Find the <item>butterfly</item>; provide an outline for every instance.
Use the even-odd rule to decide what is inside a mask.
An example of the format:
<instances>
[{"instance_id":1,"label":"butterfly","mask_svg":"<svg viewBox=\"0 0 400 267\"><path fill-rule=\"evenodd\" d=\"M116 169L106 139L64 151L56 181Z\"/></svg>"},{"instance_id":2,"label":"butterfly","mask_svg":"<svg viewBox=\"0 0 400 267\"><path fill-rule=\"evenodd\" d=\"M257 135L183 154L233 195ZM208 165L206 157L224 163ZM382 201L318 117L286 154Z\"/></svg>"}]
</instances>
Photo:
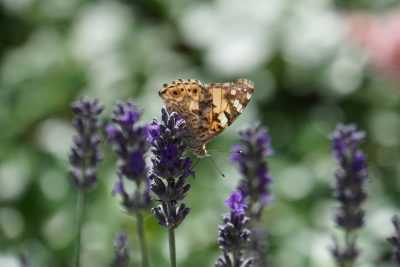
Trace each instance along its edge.
<instances>
[{"instance_id":1,"label":"butterfly","mask_svg":"<svg viewBox=\"0 0 400 267\"><path fill-rule=\"evenodd\" d=\"M237 117L242 113L249 102L255 90L254 83L246 79L239 79L233 82L204 84L198 80L189 79L187 80L179 79L167 84L164 84L162 89L158 93L163 100L168 112L177 112L186 122L188 135L185 139L188 146L196 156L202 157L207 155L206 144L234 122Z\"/></svg>"}]
</instances>

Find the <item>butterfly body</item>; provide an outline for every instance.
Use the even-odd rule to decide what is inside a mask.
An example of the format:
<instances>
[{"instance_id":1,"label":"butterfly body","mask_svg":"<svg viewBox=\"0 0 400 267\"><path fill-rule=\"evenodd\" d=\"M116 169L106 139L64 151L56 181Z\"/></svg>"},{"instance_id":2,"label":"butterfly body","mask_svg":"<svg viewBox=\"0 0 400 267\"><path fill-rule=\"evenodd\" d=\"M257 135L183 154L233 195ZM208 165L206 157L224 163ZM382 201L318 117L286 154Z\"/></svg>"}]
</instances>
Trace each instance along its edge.
<instances>
[{"instance_id":1,"label":"butterfly body","mask_svg":"<svg viewBox=\"0 0 400 267\"><path fill-rule=\"evenodd\" d=\"M166 107L169 112L177 112L186 122L188 126L188 136L185 138L189 147L198 156L207 156L206 144L213 138L219 134L226 128L230 126L233 122L243 111L249 102L254 91L254 85L251 81L244 79L239 79L234 82L226 83L218 83L204 84L197 80L185 80L179 79L165 85L159 92L160 97L164 100Z\"/></svg>"}]
</instances>

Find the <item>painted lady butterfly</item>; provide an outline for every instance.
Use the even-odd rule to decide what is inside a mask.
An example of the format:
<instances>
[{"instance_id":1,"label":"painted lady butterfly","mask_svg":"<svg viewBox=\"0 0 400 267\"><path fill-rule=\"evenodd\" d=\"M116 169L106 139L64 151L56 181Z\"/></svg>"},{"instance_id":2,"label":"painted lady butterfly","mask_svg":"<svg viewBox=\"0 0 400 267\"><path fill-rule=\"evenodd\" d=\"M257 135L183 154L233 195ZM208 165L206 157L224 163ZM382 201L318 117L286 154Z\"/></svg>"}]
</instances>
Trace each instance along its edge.
<instances>
[{"instance_id":1,"label":"painted lady butterfly","mask_svg":"<svg viewBox=\"0 0 400 267\"><path fill-rule=\"evenodd\" d=\"M176 112L184 118L188 126L188 144L194 154L201 157L207 155L206 144L212 139L233 123L236 118L241 114L246 106L249 102L255 89L253 82L245 79L239 79L234 82L226 83L218 83L204 84L197 80L185 80L179 79L163 86L159 93L160 97L164 100L166 107L169 112Z\"/></svg>"}]
</instances>

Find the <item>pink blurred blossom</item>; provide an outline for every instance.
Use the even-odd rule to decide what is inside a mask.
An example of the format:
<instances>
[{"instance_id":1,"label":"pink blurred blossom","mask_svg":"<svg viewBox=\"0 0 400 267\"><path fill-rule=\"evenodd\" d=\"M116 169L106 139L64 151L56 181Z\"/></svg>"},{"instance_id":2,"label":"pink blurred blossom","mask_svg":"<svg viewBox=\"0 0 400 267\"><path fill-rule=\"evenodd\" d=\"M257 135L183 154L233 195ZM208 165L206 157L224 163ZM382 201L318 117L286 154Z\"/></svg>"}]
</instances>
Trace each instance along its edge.
<instances>
[{"instance_id":1,"label":"pink blurred blossom","mask_svg":"<svg viewBox=\"0 0 400 267\"><path fill-rule=\"evenodd\" d=\"M348 17L348 21L350 36L353 40L364 48L368 54L371 64L384 74L396 79L400 80L400 11L398 11L382 16L374 16L366 14L354 14Z\"/></svg>"}]
</instances>

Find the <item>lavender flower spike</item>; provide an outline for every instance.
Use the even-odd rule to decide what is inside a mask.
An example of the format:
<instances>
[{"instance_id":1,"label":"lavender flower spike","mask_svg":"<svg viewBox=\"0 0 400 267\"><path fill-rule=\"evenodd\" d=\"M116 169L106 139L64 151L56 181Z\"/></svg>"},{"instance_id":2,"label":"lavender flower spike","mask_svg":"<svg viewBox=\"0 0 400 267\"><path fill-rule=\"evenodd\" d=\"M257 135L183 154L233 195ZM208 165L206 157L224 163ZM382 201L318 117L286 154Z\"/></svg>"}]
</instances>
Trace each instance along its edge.
<instances>
[{"instance_id":1,"label":"lavender flower spike","mask_svg":"<svg viewBox=\"0 0 400 267\"><path fill-rule=\"evenodd\" d=\"M223 224L219 226L218 243L224 254L218 258L215 267L252 267L253 259L244 257L244 248L249 245L251 232L247 227L250 218L246 216L246 212L247 206L244 202L244 198L242 192L238 191L234 191L231 195L224 203L230 208L230 213L224 216Z\"/></svg>"},{"instance_id":2,"label":"lavender flower spike","mask_svg":"<svg viewBox=\"0 0 400 267\"><path fill-rule=\"evenodd\" d=\"M239 190L243 195L245 203L248 206L247 213L251 220L250 227L252 233L251 242L247 250L251 255L253 259L253 266L267 266L267 232L264 225L261 222L262 213L265 207L271 200L270 187L272 179L269 173L266 157L272 155L271 140L270 136L265 128L258 127L240 132L240 143L234 146L231 155L231 160L238 165L239 170L243 177L240 181L239 186Z\"/></svg>"},{"instance_id":3,"label":"lavender flower spike","mask_svg":"<svg viewBox=\"0 0 400 267\"><path fill-rule=\"evenodd\" d=\"M148 267L149 263L142 212L149 210L151 202L150 198L149 189L148 171L145 160L145 156L149 149L150 145L147 139L147 127L137 125L141 115L138 108L130 101L117 104L114 110L111 124L107 125L106 130L108 137L109 143L111 143L118 158L118 163L117 172L118 178L114 187L113 194L121 196L121 204L128 213L136 216L136 226L142 257L142 267ZM126 183L133 183L136 189L128 191L125 186Z\"/></svg>"},{"instance_id":4,"label":"lavender flower spike","mask_svg":"<svg viewBox=\"0 0 400 267\"><path fill-rule=\"evenodd\" d=\"M69 157L69 159L71 166L71 171L73 182L77 189L84 190L89 189L96 183L97 179L96 171L98 163L100 162L102 158L99 147L101 140L99 133L99 122L98 117L103 110L103 106L99 103L97 99L92 100L86 98L82 98L72 104L72 109L75 115L73 121L73 125L77 132L77 133L73 138L73 143Z\"/></svg>"},{"instance_id":5,"label":"lavender flower spike","mask_svg":"<svg viewBox=\"0 0 400 267\"><path fill-rule=\"evenodd\" d=\"M117 172L118 178L115 184L113 194L121 196L121 204L129 213L134 214L140 211L147 210L150 206L150 201L147 170L145 159L145 154L148 152L150 145L147 140L147 127L137 125L140 118L141 114L137 107L130 101L117 104L114 110L111 124L107 125L106 129L108 140L112 147L118 158L118 163ZM128 193L125 187L125 183L134 183L137 188L132 192Z\"/></svg>"},{"instance_id":6,"label":"lavender flower spike","mask_svg":"<svg viewBox=\"0 0 400 267\"><path fill-rule=\"evenodd\" d=\"M388 238L389 243L392 245L394 254L394 260L398 267L399 265L400 267L400 219L398 216L394 216L392 220L395 230L395 234L392 237Z\"/></svg>"},{"instance_id":7,"label":"lavender flower spike","mask_svg":"<svg viewBox=\"0 0 400 267\"><path fill-rule=\"evenodd\" d=\"M189 213L190 209L182 202L191 186L187 183L187 177L194 174L191 169L192 165L191 159L185 156L186 146L183 139L186 134L186 125L184 120L179 117L177 113L168 113L167 109L162 109L162 118L161 123L154 122L150 128L149 132L153 147L152 148L153 156L152 160L153 164L151 179L151 190L161 203L158 206L152 209L154 215L160 224L168 229L169 235L169 241L170 259L171 267L176 267L175 229L180 225Z\"/></svg>"},{"instance_id":8,"label":"lavender flower spike","mask_svg":"<svg viewBox=\"0 0 400 267\"><path fill-rule=\"evenodd\" d=\"M169 113L164 109L162 109L162 119L161 124L153 123L153 146L152 150L154 155L152 159L153 167L151 178L152 182L151 187L152 192L156 195L161 204L153 209L153 213L161 225L170 229L173 229L180 225L190 211L183 203L179 204L185 197L190 188L186 181L188 176L193 174L191 169L192 163L190 158L184 156L184 153L187 148L182 138L185 133L185 121L179 117L177 113ZM158 127L159 132L155 131Z\"/></svg>"},{"instance_id":9,"label":"lavender flower spike","mask_svg":"<svg viewBox=\"0 0 400 267\"><path fill-rule=\"evenodd\" d=\"M271 140L266 129L262 128L255 128L246 130L239 133L241 138L239 144L235 145L231 154L231 160L238 165L238 166L243 178L240 182L239 189L242 193L248 206L249 217L260 219L262 211L266 204L268 204L271 199L269 188L272 180L271 176L269 175L267 163L264 157L272 155Z\"/></svg>"},{"instance_id":10,"label":"lavender flower spike","mask_svg":"<svg viewBox=\"0 0 400 267\"><path fill-rule=\"evenodd\" d=\"M97 99L92 100L87 98L82 98L72 104L72 109L75 115L73 121L73 125L78 133L73 138L73 143L69 157L70 162L73 185L78 189L76 214L77 222L76 254L75 261L75 266L78 267L80 266L81 241L82 225L84 215L85 199L85 192L94 186L97 180L97 166L101 160L102 157L100 153L99 147L101 140L99 132L100 123L98 118L103 110Z\"/></svg>"},{"instance_id":11,"label":"lavender flower spike","mask_svg":"<svg viewBox=\"0 0 400 267\"><path fill-rule=\"evenodd\" d=\"M345 125L339 124L332 135L332 149L338 164L338 168L335 173L336 180L335 191L335 198L340 203L336 214L336 223L338 227L344 230L345 237L343 246L340 245L336 239L335 246L332 251L338 266L352 266L360 253L356 245L356 236L355 231L361 228L364 223L364 212L362 205L366 199L367 195L364 189L368 177L368 173L365 154L359 148L360 144L365 140L365 133L360 131L353 125Z\"/></svg>"}]
</instances>

